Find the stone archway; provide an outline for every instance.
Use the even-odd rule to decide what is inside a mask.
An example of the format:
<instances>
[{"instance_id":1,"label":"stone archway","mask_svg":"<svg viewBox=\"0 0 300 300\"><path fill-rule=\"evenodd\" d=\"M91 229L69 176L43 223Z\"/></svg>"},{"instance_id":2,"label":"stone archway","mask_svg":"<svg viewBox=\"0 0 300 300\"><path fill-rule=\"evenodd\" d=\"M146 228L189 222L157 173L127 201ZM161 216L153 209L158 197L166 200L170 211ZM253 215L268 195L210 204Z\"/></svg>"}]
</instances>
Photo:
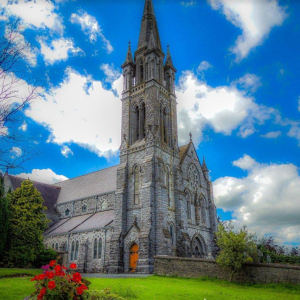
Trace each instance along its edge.
<instances>
[{"instance_id":1,"label":"stone archway","mask_svg":"<svg viewBox=\"0 0 300 300\"><path fill-rule=\"evenodd\" d=\"M135 243L131 245L130 250L129 263L130 271L132 272L136 272L136 268L138 259L139 257L139 252L138 254L139 249L138 245Z\"/></svg>"},{"instance_id":2,"label":"stone archway","mask_svg":"<svg viewBox=\"0 0 300 300\"><path fill-rule=\"evenodd\" d=\"M203 241L200 237L196 236L193 239L192 243L192 247L193 255L195 258L204 258L206 254L206 249L205 245Z\"/></svg>"}]
</instances>

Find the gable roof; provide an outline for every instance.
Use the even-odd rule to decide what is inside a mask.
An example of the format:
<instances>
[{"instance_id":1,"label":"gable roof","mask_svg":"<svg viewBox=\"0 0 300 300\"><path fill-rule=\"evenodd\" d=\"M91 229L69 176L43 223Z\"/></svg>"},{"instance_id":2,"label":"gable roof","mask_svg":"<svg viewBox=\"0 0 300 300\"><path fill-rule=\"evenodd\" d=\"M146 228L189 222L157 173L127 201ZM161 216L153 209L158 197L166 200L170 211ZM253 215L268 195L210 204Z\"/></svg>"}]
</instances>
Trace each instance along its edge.
<instances>
[{"instance_id":1,"label":"gable roof","mask_svg":"<svg viewBox=\"0 0 300 300\"><path fill-rule=\"evenodd\" d=\"M180 164L182 163L186 155L191 144L191 142L188 144L184 145L180 147L179 148L179 154L180 160Z\"/></svg>"},{"instance_id":2,"label":"gable roof","mask_svg":"<svg viewBox=\"0 0 300 300\"><path fill-rule=\"evenodd\" d=\"M44 201L43 205L47 207L47 211L51 212L52 213L56 213L54 206L55 205L61 189L59 186L55 186L35 181L31 180L32 181L35 188L40 192L42 197ZM12 189L15 190L21 187L21 183L26 179L11 175L7 174L4 176L8 176L12 186Z\"/></svg>"},{"instance_id":3,"label":"gable roof","mask_svg":"<svg viewBox=\"0 0 300 300\"><path fill-rule=\"evenodd\" d=\"M117 182L117 173L118 165L112 167L101 170L91 173L57 183L54 185L61 188L61 191L58 198L57 203L58 204L64 203L70 201L89 197L115 191Z\"/></svg>"}]
</instances>

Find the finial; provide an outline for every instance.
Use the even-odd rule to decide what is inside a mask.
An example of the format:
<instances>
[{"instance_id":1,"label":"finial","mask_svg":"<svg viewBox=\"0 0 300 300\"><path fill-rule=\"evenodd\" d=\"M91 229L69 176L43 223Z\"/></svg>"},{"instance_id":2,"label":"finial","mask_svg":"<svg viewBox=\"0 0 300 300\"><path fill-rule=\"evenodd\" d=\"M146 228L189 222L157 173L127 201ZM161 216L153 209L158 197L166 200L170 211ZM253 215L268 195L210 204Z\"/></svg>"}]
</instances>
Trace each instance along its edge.
<instances>
[{"instance_id":1,"label":"finial","mask_svg":"<svg viewBox=\"0 0 300 300\"><path fill-rule=\"evenodd\" d=\"M192 142L192 133L190 132L189 134L190 138L190 142Z\"/></svg>"},{"instance_id":2,"label":"finial","mask_svg":"<svg viewBox=\"0 0 300 300\"><path fill-rule=\"evenodd\" d=\"M128 43L128 47L131 48L131 41L129 39Z\"/></svg>"}]
</instances>

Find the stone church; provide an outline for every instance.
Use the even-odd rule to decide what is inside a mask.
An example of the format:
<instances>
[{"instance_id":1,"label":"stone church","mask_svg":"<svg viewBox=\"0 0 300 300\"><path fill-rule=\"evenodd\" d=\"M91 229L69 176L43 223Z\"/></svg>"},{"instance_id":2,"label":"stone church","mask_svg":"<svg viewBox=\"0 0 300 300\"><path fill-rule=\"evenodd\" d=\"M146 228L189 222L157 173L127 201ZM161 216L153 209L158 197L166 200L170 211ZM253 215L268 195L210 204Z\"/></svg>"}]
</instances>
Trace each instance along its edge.
<instances>
[{"instance_id":1,"label":"stone church","mask_svg":"<svg viewBox=\"0 0 300 300\"><path fill-rule=\"evenodd\" d=\"M153 273L154 255L165 255L185 257L212 258L214 251L213 240L217 225L216 210L214 203L212 185L204 158L201 164L191 138L188 144L178 148L177 110L176 106L175 83L176 68L173 64L169 48L165 59L162 47L152 1L146 0L142 18L138 46L133 56L129 45L125 61L122 66L124 82L122 97L122 140L120 148L120 164L109 168L51 185L35 182L43 197L47 208L46 214L53 222L44 234L46 247L68 252L69 262L76 262L80 270L86 272L128 272ZM23 179L6 174L5 181L6 189L19 187Z\"/></svg>"}]
</instances>

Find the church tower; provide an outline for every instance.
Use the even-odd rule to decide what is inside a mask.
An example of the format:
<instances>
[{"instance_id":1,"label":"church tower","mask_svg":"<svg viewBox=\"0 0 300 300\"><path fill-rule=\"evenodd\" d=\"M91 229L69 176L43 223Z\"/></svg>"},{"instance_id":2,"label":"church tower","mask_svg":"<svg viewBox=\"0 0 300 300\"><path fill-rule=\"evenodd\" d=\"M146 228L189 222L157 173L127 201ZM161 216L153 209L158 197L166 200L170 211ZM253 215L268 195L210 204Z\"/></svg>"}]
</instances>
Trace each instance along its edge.
<instances>
[{"instance_id":1,"label":"church tower","mask_svg":"<svg viewBox=\"0 0 300 300\"><path fill-rule=\"evenodd\" d=\"M153 256L158 255L176 255L183 256L192 251L192 238L188 239L188 216L186 200L187 194L184 187L184 175L181 156L178 146L177 116L175 88L175 70L168 45L166 58L162 48L152 0L146 0L143 13L137 49L132 57L131 43L129 43L126 57L123 66L122 121L122 140L120 150L120 163L117 174L117 188L115 196L115 218L113 224L114 230L110 243L110 255L109 272L135 271L145 273L153 272ZM192 142L184 149L188 158L193 150L197 168L202 169ZM200 206L197 206L199 194L196 193L190 201L190 206L197 210L199 216ZM201 169L202 175L198 175L199 179L207 180ZM202 186L208 191L209 185ZM211 199L213 194L209 192Z\"/></svg>"}]
</instances>

